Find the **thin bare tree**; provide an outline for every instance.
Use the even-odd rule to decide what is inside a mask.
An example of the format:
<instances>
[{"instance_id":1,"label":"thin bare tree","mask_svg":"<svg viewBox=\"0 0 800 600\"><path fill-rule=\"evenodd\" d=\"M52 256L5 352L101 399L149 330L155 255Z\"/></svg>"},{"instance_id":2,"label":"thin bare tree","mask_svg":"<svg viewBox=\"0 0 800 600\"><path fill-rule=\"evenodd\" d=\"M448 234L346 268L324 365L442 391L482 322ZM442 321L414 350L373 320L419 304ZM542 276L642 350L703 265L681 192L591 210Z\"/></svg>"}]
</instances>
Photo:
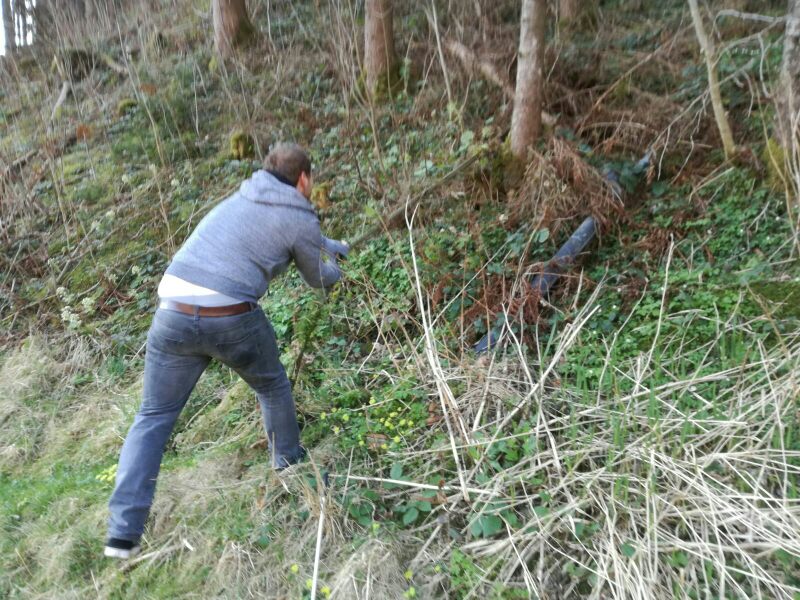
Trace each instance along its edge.
<instances>
[{"instance_id":1,"label":"thin bare tree","mask_svg":"<svg viewBox=\"0 0 800 600\"><path fill-rule=\"evenodd\" d=\"M379 86L385 83L388 90L391 86L391 75L397 60L394 46L393 33L393 14L391 0L366 0L365 9L365 48L364 61L366 82L369 94L373 94Z\"/></svg>"},{"instance_id":2,"label":"thin bare tree","mask_svg":"<svg viewBox=\"0 0 800 600\"><path fill-rule=\"evenodd\" d=\"M11 7L11 0L2 0L3 27L5 40L5 48L7 52L14 51L16 46L15 41L15 36L14 19Z\"/></svg>"},{"instance_id":3,"label":"thin bare tree","mask_svg":"<svg viewBox=\"0 0 800 600\"><path fill-rule=\"evenodd\" d=\"M530 147L540 136L542 123L543 85L543 72L547 0L523 0L521 12L521 29L518 56L516 83L510 137L510 146L512 154L519 159L525 160Z\"/></svg>"},{"instance_id":4,"label":"thin bare tree","mask_svg":"<svg viewBox=\"0 0 800 600\"><path fill-rule=\"evenodd\" d=\"M781 69L775 98L776 104L776 127L778 140L783 148L787 149L792 148L792 139L797 137L800 126L800 0L789 0L788 5Z\"/></svg>"},{"instance_id":5,"label":"thin bare tree","mask_svg":"<svg viewBox=\"0 0 800 600\"><path fill-rule=\"evenodd\" d=\"M713 112L722 142L725 158L730 159L736 152L733 136L722 100L716 66L716 53L714 43L706 34L699 8L696 0L688 0L691 14L697 38L706 62L708 82Z\"/></svg>"},{"instance_id":6,"label":"thin bare tree","mask_svg":"<svg viewBox=\"0 0 800 600\"><path fill-rule=\"evenodd\" d=\"M34 32L35 37L34 42L40 45L57 43L58 37L55 33L55 26L52 7L57 6L56 0L37 0L33 10Z\"/></svg>"},{"instance_id":7,"label":"thin bare tree","mask_svg":"<svg viewBox=\"0 0 800 600\"><path fill-rule=\"evenodd\" d=\"M215 47L218 53L224 57L230 56L236 48L246 44L255 34L255 28L250 20L246 5L245 0L212 0L212 7Z\"/></svg>"}]
</instances>

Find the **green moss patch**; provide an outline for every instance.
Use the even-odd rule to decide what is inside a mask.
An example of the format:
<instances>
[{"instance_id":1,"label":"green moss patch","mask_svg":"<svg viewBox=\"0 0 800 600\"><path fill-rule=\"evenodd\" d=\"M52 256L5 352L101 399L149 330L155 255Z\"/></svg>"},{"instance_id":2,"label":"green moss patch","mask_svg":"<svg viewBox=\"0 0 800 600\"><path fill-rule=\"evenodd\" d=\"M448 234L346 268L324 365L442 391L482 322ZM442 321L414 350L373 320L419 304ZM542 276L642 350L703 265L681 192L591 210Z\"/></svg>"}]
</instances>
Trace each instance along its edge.
<instances>
[{"instance_id":1,"label":"green moss patch","mask_svg":"<svg viewBox=\"0 0 800 600\"><path fill-rule=\"evenodd\" d=\"M767 303L769 309L774 311L774 315L784 318L800 318L800 280L771 280L754 282L750 284L751 289Z\"/></svg>"}]
</instances>

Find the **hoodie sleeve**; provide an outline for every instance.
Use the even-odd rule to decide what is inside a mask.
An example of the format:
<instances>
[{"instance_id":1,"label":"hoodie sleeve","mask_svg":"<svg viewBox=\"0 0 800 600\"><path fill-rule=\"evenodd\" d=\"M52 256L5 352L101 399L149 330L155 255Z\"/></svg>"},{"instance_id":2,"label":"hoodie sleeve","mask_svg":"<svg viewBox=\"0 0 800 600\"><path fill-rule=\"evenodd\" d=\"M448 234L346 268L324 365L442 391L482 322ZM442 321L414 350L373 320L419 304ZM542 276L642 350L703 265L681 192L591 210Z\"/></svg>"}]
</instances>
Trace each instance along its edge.
<instances>
[{"instance_id":1,"label":"hoodie sleeve","mask_svg":"<svg viewBox=\"0 0 800 600\"><path fill-rule=\"evenodd\" d=\"M334 254L328 251L320 230L319 221L315 219L309 219L303 221L299 228L292 250L292 256L302 277L307 284L315 288L329 288L341 278L341 272Z\"/></svg>"},{"instance_id":2,"label":"hoodie sleeve","mask_svg":"<svg viewBox=\"0 0 800 600\"><path fill-rule=\"evenodd\" d=\"M322 236L323 249L329 254L336 257L338 255L344 258L347 258L350 248L347 242L335 240Z\"/></svg>"}]
</instances>

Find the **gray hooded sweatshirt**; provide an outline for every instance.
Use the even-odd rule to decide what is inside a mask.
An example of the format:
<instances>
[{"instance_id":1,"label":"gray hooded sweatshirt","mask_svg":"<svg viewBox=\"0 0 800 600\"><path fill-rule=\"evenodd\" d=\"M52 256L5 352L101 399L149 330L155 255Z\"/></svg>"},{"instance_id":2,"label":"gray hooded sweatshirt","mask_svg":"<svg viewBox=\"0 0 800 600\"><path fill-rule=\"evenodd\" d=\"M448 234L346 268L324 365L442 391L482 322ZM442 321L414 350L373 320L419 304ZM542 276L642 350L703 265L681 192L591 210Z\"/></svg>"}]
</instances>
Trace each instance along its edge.
<instances>
[{"instance_id":1,"label":"gray hooded sweatshirt","mask_svg":"<svg viewBox=\"0 0 800 600\"><path fill-rule=\"evenodd\" d=\"M174 257L166 272L189 282L244 301L256 302L266 291L271 280L285 270L293 259L302 277L312 288L330 287L340 279L341 272L336 261L336 252L346 254L346 247L321 235L319 220L312 205L296 188L281 182L267 171L259 170L241 184L239 190L223 201L204 217Z\"/></svg>"}]
</instances>

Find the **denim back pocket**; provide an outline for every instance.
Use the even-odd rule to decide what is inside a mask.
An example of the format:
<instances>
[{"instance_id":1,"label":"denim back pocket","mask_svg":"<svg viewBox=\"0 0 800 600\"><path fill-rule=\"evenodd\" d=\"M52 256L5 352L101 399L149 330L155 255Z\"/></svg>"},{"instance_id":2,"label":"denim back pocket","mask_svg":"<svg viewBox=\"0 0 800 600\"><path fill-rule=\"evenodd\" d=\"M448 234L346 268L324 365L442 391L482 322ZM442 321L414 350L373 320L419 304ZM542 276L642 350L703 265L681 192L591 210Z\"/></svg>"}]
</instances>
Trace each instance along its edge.
<instances>
[{"instance_id":1,"label":"denim back pocket","mask_svg":"<svg viewBox=\"0 0 800 600\"><path fill-rule=\"evenodd\" d=\"M166 326L155 318L147 335L147 356L162 366L179 367L191 363L196 352L190 332L185 332Z\"/></svg>"},{"instance_id":2,"label":"denim back pocket","mask_svg":"<svg viewBox=\"0 0 800 600\"><path fill-rule=\"evenodd\" d=\"M217 352L216 358L226 365L232 368L244 368L255 362L260 358L261 352L257 327L252 327L246 330L243 329L226 332L216 341L215 345Z\"/></svg>"}]
</instances>

